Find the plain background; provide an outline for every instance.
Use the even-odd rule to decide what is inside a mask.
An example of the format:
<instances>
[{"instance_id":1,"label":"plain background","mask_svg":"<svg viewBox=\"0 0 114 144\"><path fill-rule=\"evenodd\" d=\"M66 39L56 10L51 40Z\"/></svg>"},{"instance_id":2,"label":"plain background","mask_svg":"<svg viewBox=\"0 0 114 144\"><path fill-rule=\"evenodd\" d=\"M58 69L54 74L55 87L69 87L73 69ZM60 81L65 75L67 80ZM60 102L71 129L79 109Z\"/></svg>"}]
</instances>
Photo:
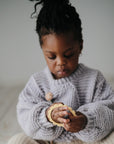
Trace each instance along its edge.
<instances>
[{"instance_id":1,"label":"plain background","mask_svg":"<svg viewBox=\"0 0 114 144\"><path fill-rule=\"evenodd\" d=\"M7 86L17 85L24 84L28 81L29 77L35 72L40 71L44 68L46 64L39 43L38 37L35 31L35 19L31 19L30 16L33 11L33 3L27 0L0 0L0 85ZM107 80L112 81L114 80L114 0L71 0L70 2L76 7L77 11L80 15L82 21L83 33L84 43L82 55L80 57L80 62L88 66L93 68L98 69L103 73Z\"/></svg>"}]
</instances>

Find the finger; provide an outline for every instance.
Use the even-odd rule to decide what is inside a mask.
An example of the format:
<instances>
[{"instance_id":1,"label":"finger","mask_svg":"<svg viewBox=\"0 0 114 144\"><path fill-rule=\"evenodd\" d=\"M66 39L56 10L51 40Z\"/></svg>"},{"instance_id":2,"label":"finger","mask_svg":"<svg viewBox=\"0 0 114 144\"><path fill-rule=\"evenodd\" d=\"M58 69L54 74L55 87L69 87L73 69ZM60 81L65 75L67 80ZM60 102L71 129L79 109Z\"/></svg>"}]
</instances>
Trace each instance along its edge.
<instances>
[{"instance_id":1,"label":"finger","mask_svg":"<svg viewBox=\"0 0 114 144\"><path fill-rule=\"evenodd\" d=\"M67 115L63 116L63 118L68 119L69 117L68 113Z\"/></svg>"},{"instance_id":2,"label":"finger","mask_svg":"<svg viewBox=\"0 0 114 144\"><path fill-rule=\"evenodd\" d=\"M55 112L61 111L65 111L68 110L67 106L63 107L60 106L60 107L55 108L54 111Z\"/></svg>"},{"instance_id":3,"label":"finger","mask_svg":"<svg viewBox=\"0 0 114 144\"><path fill-rule=\"evenodd\" d=\"M69 111L68 115L71 120L73 117L74 117L72 113L70 112Z\"/></svg>"},{"instance_id":4,"label":"finger","mask_svg":"<svg viewBox=\"0 0 114 144\"><path fill-rule=\"evenodd\" d=\"M67 115L68 115L67 111L60 111L56 113L60 116L58 117L63 117Z\"/></svg>"},{"instance_id":5,"label":"finger","mask_svg":"<svg viewBox=\"0 0 114 144\"><path fill-rule=\"evenodd\" d=\"M57 119L60 123L64 123L65 124L70 122L70 119L65 119L60 117Z\"/></svg>"},{"instance_id":6,"label":"finger","mask_svg":"<svg viewBox=\"0 0 114 144\"><path fill-rule=\"evenodd\" d=\"M62 111L58 112L54 112L53 111L52 116L57 118L58 117L64 118L64 120L67 115L68 117L68 112L66 111Z\"/></svg>"},{"instance_id":7,"label":"finger","mask_svg":"<svg viewBox=\"0 0 114 144\"><path fill-rule=\"evenodd\" d=\"M55 117L56 118L61 117L64 118L67 114L68 116L68 112L66 111L52 111L51 115L53 119Z\"/></svg>"},{"instance_id":8,"label":"finger","mask_svg":"<svg viewBox=\"0 0 114 144\"><path fill-rule=\"evenodd\" d=\"M69 131L70 129L70 125L65 123L63 124L65 125L63 125L66 131Z\"/></svg>"}]
</instances>

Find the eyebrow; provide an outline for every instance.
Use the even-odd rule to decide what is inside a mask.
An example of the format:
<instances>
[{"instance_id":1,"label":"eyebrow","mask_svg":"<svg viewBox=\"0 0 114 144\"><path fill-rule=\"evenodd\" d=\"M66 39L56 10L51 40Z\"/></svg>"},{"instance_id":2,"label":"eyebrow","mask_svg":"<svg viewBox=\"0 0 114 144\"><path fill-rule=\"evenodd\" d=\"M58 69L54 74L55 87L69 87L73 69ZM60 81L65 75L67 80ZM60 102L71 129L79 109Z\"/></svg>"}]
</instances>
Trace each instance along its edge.
<instances>
[{"instance_id":1,"label":"eyebrow","mask_svg":"<svg viewBox=\"0 0 114 144\"><path fill-rule=\"evenodd\" d=\"M64 53L68 52L69 51L75 49L72 47L70 48L68 48ZM53 53L55 52L49 51L46 50L45 52L48 53Z\"/></svg>"}]
</instances>

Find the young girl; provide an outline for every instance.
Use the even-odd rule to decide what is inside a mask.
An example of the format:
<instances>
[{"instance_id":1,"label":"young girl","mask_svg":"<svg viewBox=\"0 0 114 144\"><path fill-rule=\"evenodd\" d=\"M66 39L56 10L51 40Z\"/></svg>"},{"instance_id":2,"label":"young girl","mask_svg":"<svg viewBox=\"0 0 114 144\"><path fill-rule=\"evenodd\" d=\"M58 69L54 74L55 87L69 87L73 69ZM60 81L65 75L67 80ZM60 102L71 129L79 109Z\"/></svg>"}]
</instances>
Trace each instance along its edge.
<instances>
[{"instance_id":1,"label":"young girl","mask_svg":"<svg viewBox=\"0 0 114 144\"><path fill-rule=\"evenodd\" d=\"M36 14L36 9L39 4L42 4L42 7L37 18L36 25L36 31L38 34L40 43L45 59L47 63L47 67L42 71L38 73L33 74L22 92L21 92L17 106L17 113L18 121L21 127L25 133L18 134L9 140L9 144L41 144L50 142L50 141L57 144L62 143L68 143L81 144L86 142L105 143L114 143L113 132L109 137L108 135L113 131L114 127L114 93L109 85L106 81L102 74L97 70L89 68L82 64L79 64L79 57L83 47L83 41L82 34L81 21L78 14L73 6L72 7L68 0L36 0L35 9Z\"/></svg>"}]
</instances>

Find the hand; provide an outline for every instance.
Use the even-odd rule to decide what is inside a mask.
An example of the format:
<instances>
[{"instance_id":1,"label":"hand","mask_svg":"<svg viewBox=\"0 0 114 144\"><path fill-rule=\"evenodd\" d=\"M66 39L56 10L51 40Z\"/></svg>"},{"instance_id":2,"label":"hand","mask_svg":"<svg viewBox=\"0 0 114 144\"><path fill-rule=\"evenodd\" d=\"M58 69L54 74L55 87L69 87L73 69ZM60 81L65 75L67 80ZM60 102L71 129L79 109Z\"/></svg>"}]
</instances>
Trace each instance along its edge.
<instances>
[{"instance_id":1,"label":"hand","mask_svg":"<svg viewBox=\"0 0 114 144\"><path fill-rule=\"evenodd\" d=\"M64 123L64 127L66 131L73 132L77 132L85 128L86 124L87 124L87 120L86 116L79 112L78 113L77 111L76 116L73 116L70 112L69 115L70 122L68 123Z\"/></svg>"},{"instance_id":2,"label":"hand","mask_svg":"<svg viewBox=\"0 0 114 144\"><path fill-rule=\"evenodd\" d=\"M68 116L68 111L67 113L68 107L66 106L64 107L58 107L54 109L53 110L51 114L51 118L54 119L52 120L58 123L63 123L61 124L65 123L69 123L70 121L70 119L66 119L64 118L67 114ZM56 104L62 104L60 103L56 103L52 104L48 109L47 108L46 115L48 119L48 114L47 116L48 111L50 108L52 106Z\"/></svg>"}]
</instances>

